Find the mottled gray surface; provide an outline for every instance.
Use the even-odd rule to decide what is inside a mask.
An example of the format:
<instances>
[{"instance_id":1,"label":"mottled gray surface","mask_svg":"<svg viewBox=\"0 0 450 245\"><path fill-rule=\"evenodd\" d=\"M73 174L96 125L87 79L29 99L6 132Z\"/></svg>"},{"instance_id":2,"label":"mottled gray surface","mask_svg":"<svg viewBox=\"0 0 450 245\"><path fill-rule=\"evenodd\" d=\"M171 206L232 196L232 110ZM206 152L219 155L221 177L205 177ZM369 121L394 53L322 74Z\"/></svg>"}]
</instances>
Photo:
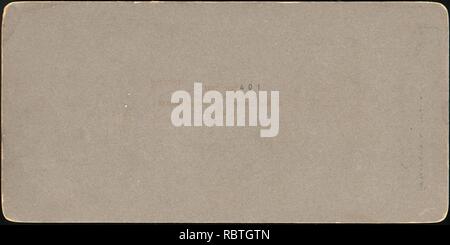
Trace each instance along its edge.
<instances>
[{"instance_id":1,"label":"mottled gray surface","mask_svg":"<svg viewBox=\"0 0 450 245\"><path fill-rule=\"evenodd\" d=\"M2 26L2 208L7 218L14 221L40 221L213 222L432 222L441 220L447 214L448 198L448 19L446 8L437 3L221 3L19 2L6 6ZM195 81L201 81L208 88L222 91L239 88L241 84L260 84L262 90L280 90L280 134L273 138L259 138L259 128L173 127L170 121L170 94L179 89L191 91Z\"/></svg>"}]
</instances>

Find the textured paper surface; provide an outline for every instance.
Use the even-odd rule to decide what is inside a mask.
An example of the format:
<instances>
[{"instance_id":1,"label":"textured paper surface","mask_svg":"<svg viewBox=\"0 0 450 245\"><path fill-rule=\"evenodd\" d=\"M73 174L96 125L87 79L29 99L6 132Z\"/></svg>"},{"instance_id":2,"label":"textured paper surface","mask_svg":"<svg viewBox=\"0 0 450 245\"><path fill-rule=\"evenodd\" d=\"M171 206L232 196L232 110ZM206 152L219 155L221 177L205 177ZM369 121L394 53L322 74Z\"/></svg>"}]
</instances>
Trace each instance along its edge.
<instances>
[{"instance_id":1,"label":"textured paper surface","mask_svg":"<svg viewBox=\"0 0 450 245\"><path fill-rule=\"evenodd\" d=\"M435 222L446 217L448 202L448 18L445 7L435 3L218 3L18 2L6 6L2 25L2 206L5 217L13 221L50 222L54 221L159 222ZM202 82L206 88L221 91L239 89L240 85L259 84L262 89L280 91L280 130L277 137L261 139L258 127L174 127L169 120L174 105L170 103L171 93L177 90L192 91L194 82Z\"/></svg>"}]
</instances>

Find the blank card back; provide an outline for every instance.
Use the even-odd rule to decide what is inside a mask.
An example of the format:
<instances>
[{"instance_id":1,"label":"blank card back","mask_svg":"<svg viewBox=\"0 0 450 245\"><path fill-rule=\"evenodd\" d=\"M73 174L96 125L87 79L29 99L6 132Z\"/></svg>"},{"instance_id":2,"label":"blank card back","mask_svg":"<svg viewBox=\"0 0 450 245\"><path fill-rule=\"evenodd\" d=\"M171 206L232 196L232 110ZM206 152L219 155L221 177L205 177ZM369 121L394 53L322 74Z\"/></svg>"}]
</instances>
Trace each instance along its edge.
<instances>
[{"instance_id":1,"label":"blank card back","mask_svg":"<svg viewBox=\"0 0 450 245\"><path fill-rule=\"evenodd\" d=\"M18 222L206 222L258 223L403 222L438 222L446 216L448 205L448 123L449 88L448 13L442 4L421 2L352 3L334 2L223 2L14 2L4 9L2 26L1 125L2 144L1 169L2 208L6 219ZM234 109L235 118L246 117L245 125L227 124L227 93L257 94L258 104L252 106L249 99L244 101L244 115ZM278 115L278 131L269 137L260 137L268 126L259 118L265 105L272 116ZM262 95L278 91L278 105L273 96L264 103ZM208 124L208 111L219 117L214 125ZM249 122L252 109L259 115L255 126ZM222 102L213 105L207 94ZM184 96L182 101L173 94L178 91Z\"/></svg>"}]
</instances>

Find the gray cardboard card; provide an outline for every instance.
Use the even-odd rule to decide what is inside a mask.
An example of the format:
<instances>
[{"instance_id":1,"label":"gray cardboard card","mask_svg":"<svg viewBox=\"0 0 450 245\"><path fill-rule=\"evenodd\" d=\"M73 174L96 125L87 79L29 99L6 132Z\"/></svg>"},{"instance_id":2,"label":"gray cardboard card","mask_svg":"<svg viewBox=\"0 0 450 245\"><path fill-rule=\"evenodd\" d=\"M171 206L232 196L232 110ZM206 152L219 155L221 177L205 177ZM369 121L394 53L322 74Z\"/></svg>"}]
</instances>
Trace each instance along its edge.
<instances>
[{"instance_id":1,"label":"gray cardboard card","mask_svg":"<svg viewBox=\"0 0 450 245\"><path fill-rule=\"evenodd\" d=\"M448 123L449 87L448 12L442 4L422 2L349 3L335 2L248 2L219 3L215 2L13 2L5 8L2 25L1 125L2 129L1 182L3 212L8 220L20 222L265 222L275 223L382 222L438 222L448 214Z\"/></svg>"}]
</instances>

